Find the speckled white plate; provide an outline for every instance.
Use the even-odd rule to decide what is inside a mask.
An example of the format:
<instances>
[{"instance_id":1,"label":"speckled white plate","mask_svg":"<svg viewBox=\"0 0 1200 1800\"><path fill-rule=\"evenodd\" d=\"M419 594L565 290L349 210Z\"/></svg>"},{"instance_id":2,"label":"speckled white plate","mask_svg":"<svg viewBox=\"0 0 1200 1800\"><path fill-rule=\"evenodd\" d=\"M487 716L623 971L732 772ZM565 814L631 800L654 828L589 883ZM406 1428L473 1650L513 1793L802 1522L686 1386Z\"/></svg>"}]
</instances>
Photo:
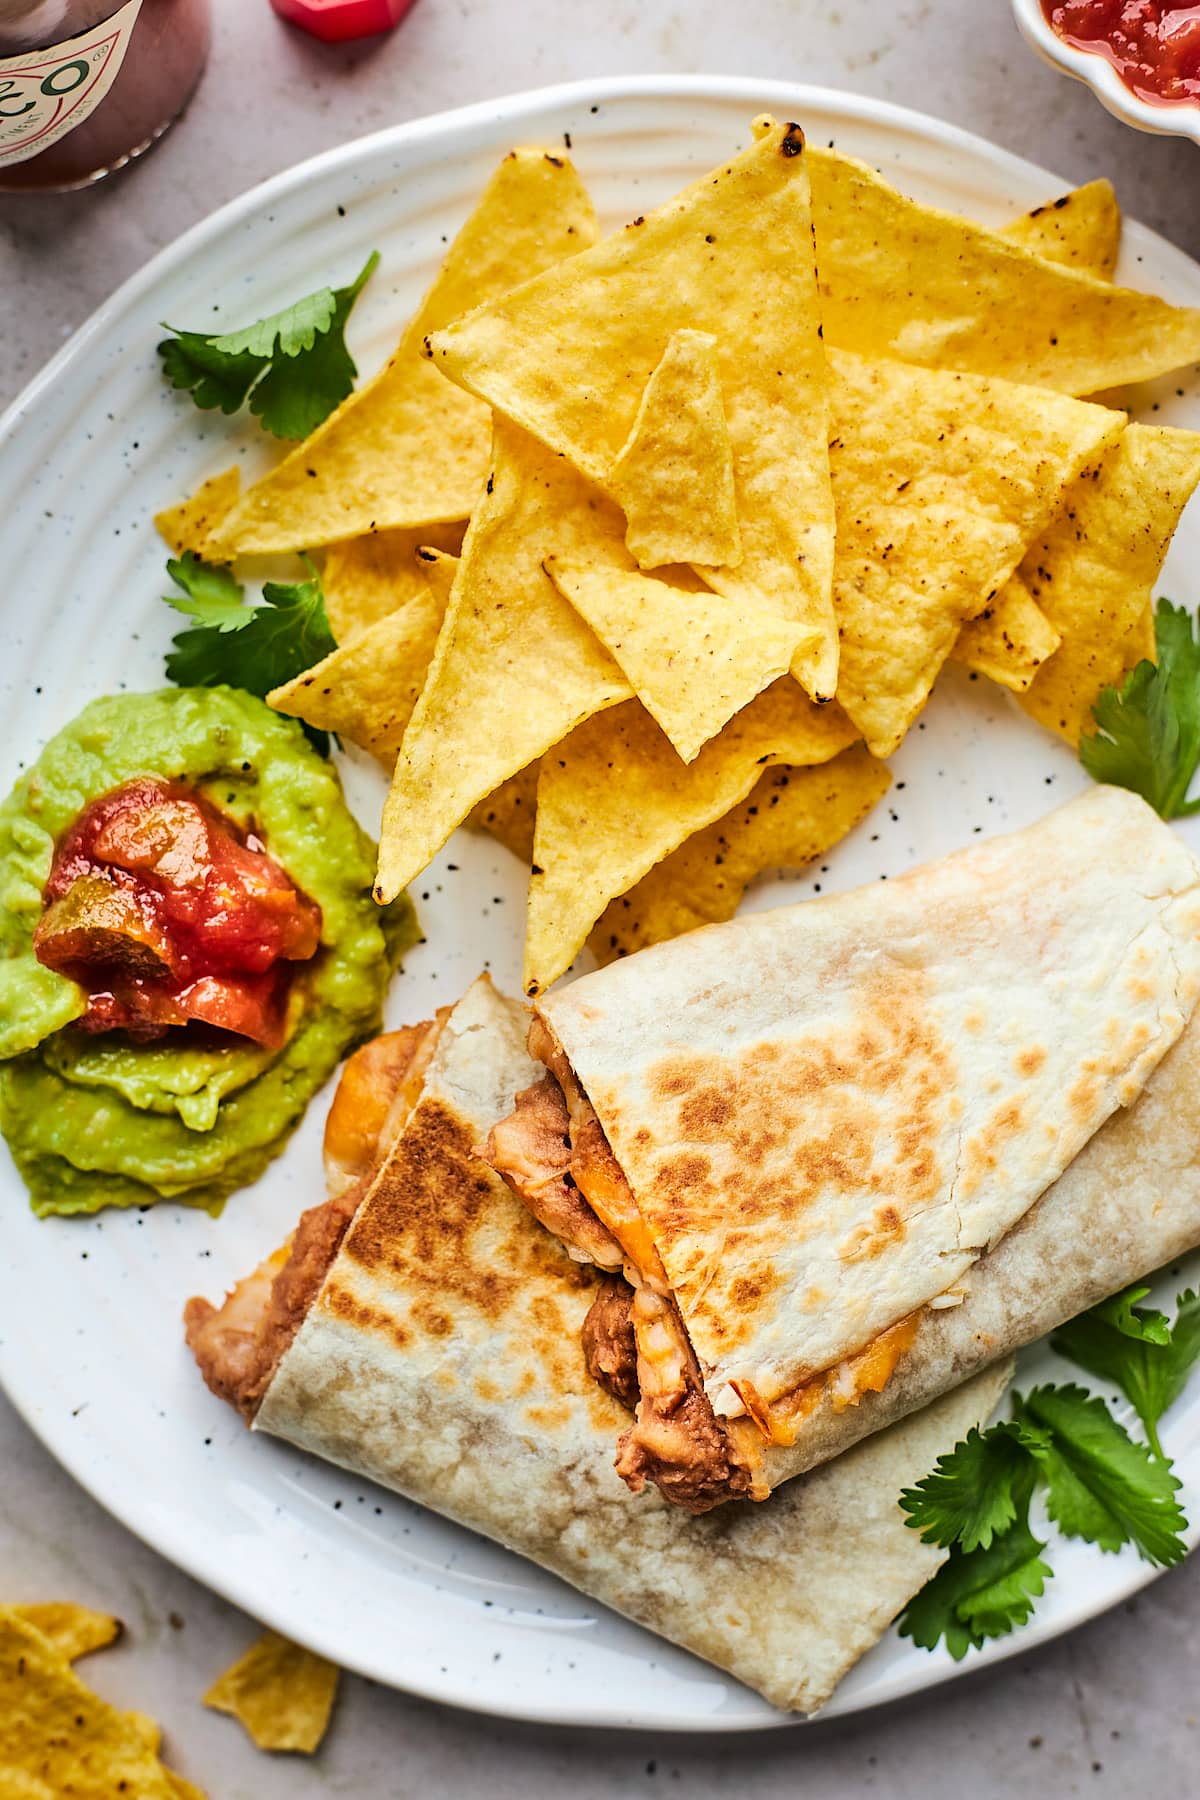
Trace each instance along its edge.
<instances>
[{"instance_id":1,"label":"speckled white plate","mask_svg":"<svg viewBox=\"0 0 1200 1800\"><path fill-rule=\"evenodd\" d=\"M495 160L514 142L569 143L604 219L613 225L661 200L745 139L749 118L764 107L800 120L815 141L837 140L919 196L997 223L1068 185L982 141L915 114L815 88L709 77L592 83L515 97L379 133L293 169L223 209L154 260L90 320L0 423L0 678L3 785L88 698L114 688L158 686L174 619L160 603L163 556L151 515L237 455L254 467L255 435L166 391L155 360L158 323L244 322L323 282L349 279L373 245L384 258L352 321L353 348L366 372L379 365ZM319 1193L320 1101L280 1162L218 1220L174 1206L76 1221L35 1221L6 1156L0 1167L0 1376L19 1410L63 1464L112 1512L165 1555L266 1622L367 1676L443 1700L541 1721L702 1730L765 1728L786 1721L752 1693L481 1539L263 1437L253 1437L203 1387L180 1340L180 1306L196 1290L215 1297L275 1244ZM991 687L951 670L896 761L893 794L849 840L803 881L763 883L751 906L869 882L988 834L1025 824L1084 784L1075 759ZM483 964L512 989L519 979L523 876L491 842L461 832L416 887L428 942L408 959L387 1010L396 1024L458 994ZM1028 1648L1123 1598L1151 1577L1137 1558L1055 1543L1055 1577L1030 1628L962 1668ZM829 1710L846 1713L945 1681L957 1666L889 1635L847 1679ZM1200 305L1200 269L1158 237L1128 226L1121 274L1178 300ZM1188 1482L1191 1515L1200 1523L1200 1384L1168 1418L1164 1435ZM1173 548L1165 590L1200 603L1200 512L1194 507ZM1140 412L1200 426L1200 387L1195 376L1136 396ZM363 763L347 763L348 785L366 823L376 826L383 784ZM1041 1350L1029 1356L1030 1376L1054 1362Z\"/></svg>"}]
</instances>

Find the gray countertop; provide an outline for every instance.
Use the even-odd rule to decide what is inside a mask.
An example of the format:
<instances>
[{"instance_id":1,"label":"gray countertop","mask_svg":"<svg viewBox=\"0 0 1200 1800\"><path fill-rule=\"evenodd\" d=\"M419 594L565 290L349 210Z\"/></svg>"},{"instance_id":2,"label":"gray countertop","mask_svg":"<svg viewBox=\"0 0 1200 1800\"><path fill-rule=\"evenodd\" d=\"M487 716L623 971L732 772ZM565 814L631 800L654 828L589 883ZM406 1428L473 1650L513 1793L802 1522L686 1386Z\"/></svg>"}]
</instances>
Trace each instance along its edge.
<instances>
[{"instance_id":1,"label":"gray countertop","mask_svg":"<svg viewBox=\"0 0 1200 1800\"><path fill-rule=\"evenodd\" d=\"M1127 1605L1041 1651L878 1714L747 1740L653 1738L526 1728L461 1714L347 1678L332 1731L317 1759L264 1758L232 1722L200 1708L199 1694L254 1636L253 1623L172 1569L113 1522L60 1470L0 1400L0 1599L75 1598L111 1609L127 1622L124 1643L83 1667L100 1692L161 1719L171 1760L216 1800L329 1794L542 1797L672 1793L703 1797L754 1789L760 1800L802 1792L810 1800L870 1792L887 1800L986 1800L1024 1790L1050 1795L1193 1791L1200 1744L1196 1674L1200 1637L1200 1561L1183 1566ZM693 0L688 7L647 0L421 0L391 38L330 50L281 25L262 0L219 0L213 61L189 113L149 159L93 193L36 199L0 195L0 405L6 402L98 302L160 246L226 199L299 158L374 128L480 98L572 78L610 74L707 71L806 79L918 107L981 133L1075 180L1108 173L1128 211L1200 256L1200 152L1180 140L1139 136L1108 117L1086 90L1038 64L1018 40L1005 0L934 0L831 6L812 0Z\"/></svg>"}]
</instances>

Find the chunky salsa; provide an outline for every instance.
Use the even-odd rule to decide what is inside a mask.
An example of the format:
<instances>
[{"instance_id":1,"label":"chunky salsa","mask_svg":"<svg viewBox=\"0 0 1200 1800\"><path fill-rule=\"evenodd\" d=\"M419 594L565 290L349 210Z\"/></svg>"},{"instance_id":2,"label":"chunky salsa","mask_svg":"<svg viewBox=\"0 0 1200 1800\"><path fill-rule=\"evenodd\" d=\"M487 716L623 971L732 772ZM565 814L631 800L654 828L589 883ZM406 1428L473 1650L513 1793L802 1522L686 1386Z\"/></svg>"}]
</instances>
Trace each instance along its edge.
<instances>
[{"instance_id":1,"label":"chunky salsa","mask_svg":"<svg viewBox=\"0 0 1200 1800\"><path fill-rule=\"evenodd\" d=\"M79 1027L94 1033L123 1028L139 1041L162 1037L171 1027L200 1022L276 1048L283 1040L292 964L312 958L320 941L322 910L302 894L253 833L242 833L212 805L180 784L141 776L92 801L60 839L44 894L45 908L33 936L39 961L81 984L90 997Z\"/></svg>"},{"instance_id":2,"label":"chunky salsa","mask_svg":"<svg viewBox=\"0 0 1200 1800\"><path fill-rule=\"evenodd\" d=\"M1200 102L1200 5L1172 5L1159 0L1042 0L1043 12L1056 35L1074 47L1106 56L1128 88L1140 98L1153 103Z\"/></svg>"}]
</instances>

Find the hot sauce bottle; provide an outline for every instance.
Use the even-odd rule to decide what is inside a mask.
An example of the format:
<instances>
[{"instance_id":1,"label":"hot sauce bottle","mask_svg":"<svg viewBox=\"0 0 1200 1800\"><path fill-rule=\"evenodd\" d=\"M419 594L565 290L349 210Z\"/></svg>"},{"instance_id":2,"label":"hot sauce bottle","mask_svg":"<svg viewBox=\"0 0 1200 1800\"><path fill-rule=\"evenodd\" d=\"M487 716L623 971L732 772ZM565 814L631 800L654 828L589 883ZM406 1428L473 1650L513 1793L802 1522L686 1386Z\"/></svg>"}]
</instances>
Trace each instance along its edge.
<instances>
[{"instance_id":1,"label":"hot sauce bottle","mask_svg":"<svg viewBox=\"0 0 1200 1800\"><path fill-rule=\"evenodd\" d=\"M209 45L211 0L61 0L0 0L0 191L68 189L84 186L119 168L151 146L181 112L201 75Z\"/></svg>"}]
</instances>

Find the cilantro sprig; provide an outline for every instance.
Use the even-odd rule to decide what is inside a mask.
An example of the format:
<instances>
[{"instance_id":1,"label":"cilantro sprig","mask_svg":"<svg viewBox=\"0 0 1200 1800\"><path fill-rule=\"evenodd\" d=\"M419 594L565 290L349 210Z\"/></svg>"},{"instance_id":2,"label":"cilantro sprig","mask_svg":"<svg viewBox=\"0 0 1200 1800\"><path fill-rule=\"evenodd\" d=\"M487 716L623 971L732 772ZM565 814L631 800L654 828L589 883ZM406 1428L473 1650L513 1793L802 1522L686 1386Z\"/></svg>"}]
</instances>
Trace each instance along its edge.
<instances>
[{"instance_id":1,"label":"cilantro sprig","mask_svg":"<svg viewBox=\"0 0 1200 1800\"><path fill-rule=\"evenodd\" d=\"M1099 782L1130 788L1148 801L1166 820L1200 811L1200 798L1188 801L1188 790L1200 760L1200 650L1195 619L1185 609L1160 598L1155 611L1156 664L1144 659L1126 676L1120 688L1105 686L1091 709L1098 729L1080 740L1079 755L1085 769Z\"/></svg>"},{"instance_id":2,"label":"cilantro sprig","mask_svg":"<svg viewBox=\"0 0 1200 1800\"><path fill-rule=\"evenodd\" d=\"M291 439L307 437L352 390L357 370L344 341L345 326L355 301L380 259L374 251L352 283L339 289L325 287L244 328L217 334L198 333L165 325L174 335L157 345L165 376L174 388L189 391L197 407L233 414L249 399L250 410L274 436Z\"/></svg>"},{"instance_id":3,"label":"cilantro sprig","mask_svg":"<svg viewBox=\"0 0 1200 1800\"><path fill-rule=\"evenodd\" d=\"M1173 1325L1159 1311L1138 1306L1150 1289L1136 1284L1060 1329L1050 1340L1057 1351L1120 1389L1133 1404L1147 1434L1145 1444L1131 1437L1101 1398L1074 1384L1044 1384L1013 1400L1013 1417L982 1431L976 1429L939 1460L931 1474L899 1498L909 1525L926 1541L950 1550L949 1558L902 1613L898 1628L918 1645L932 1650L943 1639L955 1660L1025 1623L1053 1572L1028 1516L1035 1491L1043 1492L1046 1513L1064 1536L1084 1539L1111 1553L1131 1542L1148 1562L1167 1567L1183 1558L1186 1521L1178 1501L1179 1483L1158 1439L1157 1424L1200 1357L1200 1297L1189 1289L1179 1296Z\"/></svg>"},{"instance_id":4,"label":"cilantro sprig","mask_svg":"<svg viewBox=\"0 0 1200 1800\"><path fill-rule=\"evenodd\" d=\"M1193 1365L1200 1359L1200 1295L1190 1289L1179 1295L1173 1327L1160 1312L1144 1310L1135 1304L1150 1291L1144 1286L1136 1286L1065 1325L1050 1338L1052 1347L1099 1379L1113 1383L1132 1402L1155 1456L1164 1457L1157 1428L1163 1414L1181 1393Z\"/></svg>"},{"instance_id":5,"label":"cilantro sprig","mask_svg":"<svg viewBox=\"0 0 1200 1800\"><path fill-rule=\"evenodd\" d=\"M167 678L182 686L232 685L262 698L332 652L337 647L327 617L321 580L310 563L310 579L296 583L265 582L260 606L247 606L243 587L228 569L209 566L191 553L167 562L167 570L182 592L163 596L167 604L191 618L193 624L175 636L166 660ZM305 725L306 732L323 755L329 751L329 734Z\"/></svg>"}]
</instances>

